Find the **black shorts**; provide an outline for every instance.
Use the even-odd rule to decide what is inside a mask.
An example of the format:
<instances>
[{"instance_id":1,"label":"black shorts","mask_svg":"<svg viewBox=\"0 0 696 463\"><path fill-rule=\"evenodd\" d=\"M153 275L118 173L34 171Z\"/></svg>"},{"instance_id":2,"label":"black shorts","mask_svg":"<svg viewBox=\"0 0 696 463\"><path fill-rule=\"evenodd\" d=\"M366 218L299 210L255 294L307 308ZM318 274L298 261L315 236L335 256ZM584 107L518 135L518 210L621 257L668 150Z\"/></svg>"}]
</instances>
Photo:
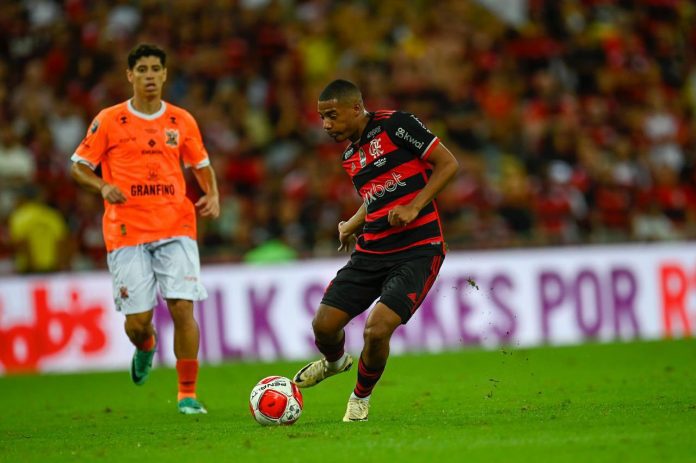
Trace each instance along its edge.
<instances>
[{"instance_id":1,"label":"black shorts","mask_svg":"<svg viewBox=\"0 0 696 463\"><path fill-rule=\"evenodd\" d=\"M444 258L444 255L414 257L409 259L389 260L382 257L374 257L354 254L346 265L338 271L336 276L327 287L321 303L342 310L353 318L366 310L378 299L401 317L402 324L406 324L420 305L432 286L438 274Z\"/></svg>"}]
</instances>

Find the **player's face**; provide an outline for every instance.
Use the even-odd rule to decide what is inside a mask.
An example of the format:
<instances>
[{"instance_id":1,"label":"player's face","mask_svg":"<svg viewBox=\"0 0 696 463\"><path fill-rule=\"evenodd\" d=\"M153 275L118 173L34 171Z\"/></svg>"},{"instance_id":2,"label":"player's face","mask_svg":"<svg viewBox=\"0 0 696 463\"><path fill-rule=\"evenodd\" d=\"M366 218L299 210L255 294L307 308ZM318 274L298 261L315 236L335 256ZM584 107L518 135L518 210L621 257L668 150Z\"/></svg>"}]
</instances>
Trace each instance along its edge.
<instances>
[{"instance_id":1,"label":"player's face","mask_svg":"<svg viewBox=\"0 0 696 463\"><path fill-rule=\"evenodd\" d=\"M155 56L145 56L138 60L132 69L128 69L127 74L129 82L133 85L134 93L147 98L160 97L162 92L162 88L167 76L166 68L162 65L160 59Z\"/></svg>"},{"instance_id":2,"label":"player's face","mask_svg":"<svg viewBox=\"0 0 696 463\"><path fill-rule=\"evenodd\" d=\"M340 102L336 99L332 99L318 102L318 113L322 120L323 128L336 142L341 142L349 139L354 142L359 135L358 130L359 115L361 114L361 109L359 105Z\"/></svg>"}]
</instances>

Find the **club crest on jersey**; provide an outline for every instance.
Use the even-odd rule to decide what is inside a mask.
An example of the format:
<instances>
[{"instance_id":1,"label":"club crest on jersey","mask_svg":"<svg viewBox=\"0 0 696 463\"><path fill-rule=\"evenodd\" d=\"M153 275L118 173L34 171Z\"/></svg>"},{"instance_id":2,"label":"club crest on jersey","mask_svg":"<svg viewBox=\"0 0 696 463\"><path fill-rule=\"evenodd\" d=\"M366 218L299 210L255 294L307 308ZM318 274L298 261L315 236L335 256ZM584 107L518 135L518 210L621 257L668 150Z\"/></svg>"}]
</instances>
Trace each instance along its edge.
<instances>
[{"instance_id":1,"label":"club crest on jersey","mask_svg":"<svg viewBox=\"0 0 696 463\"><path fill-rule=\"evenodd\" d=\"M166 139L165 144L169 146L177 147L179 143L179 131L176 129L165 129L165 137Z\"/></svg>"},{"instance_id":2,"label":"club crest on jersey","mask_svg":"<svg viewBox=\"0 0 696 463\"><path fill-rule=\"evenodd\" d=\"M360 165L361 167L365 167L367 163L366 159L366 155L363 149L361 147L359 150L359 157Z\"/></svg>"},{"instance_id":3,"label":"club crest on jersey","mask_svg":"<svg viewBox=\"0 0 696 463\"><path fill-rule=\"evenodd\" d=\"M375 159L384 154L384 151L381 146L381 141L383 141L379 138L375 138L370 141L369 152L373 158L374 159Z\"/></svg>"},{"instance_id":4,"label":"club crest on jersey","mask_svg":"<svg viewBox=\"0 0 696 463\"><path fill-rule=\"evenodd\" d=\"M99 126L99 121L95 119L90 129L90 133L93 134L98 130Z\"/></svg>"}]
</instances>

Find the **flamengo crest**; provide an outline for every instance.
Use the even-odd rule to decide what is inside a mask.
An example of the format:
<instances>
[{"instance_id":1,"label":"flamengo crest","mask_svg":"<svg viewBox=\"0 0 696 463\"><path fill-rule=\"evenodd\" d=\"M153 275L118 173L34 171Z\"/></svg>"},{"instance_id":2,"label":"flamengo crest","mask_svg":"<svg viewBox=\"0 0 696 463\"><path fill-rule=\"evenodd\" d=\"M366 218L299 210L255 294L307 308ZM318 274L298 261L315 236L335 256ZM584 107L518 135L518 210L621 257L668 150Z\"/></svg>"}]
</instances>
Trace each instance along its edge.
<instances>
[{"instance_id":1,"label":"flamengo crest","mask_svg":"<svg viewBox=\"0 0 696 463\"><path fill-rule=\"evenodd\" d=\"M370 141L369 152L372 156L374 158L376 158L384 154L384 151L381 146L381 139L379 138L375 138Z\"/></svg>"}]
</instances>

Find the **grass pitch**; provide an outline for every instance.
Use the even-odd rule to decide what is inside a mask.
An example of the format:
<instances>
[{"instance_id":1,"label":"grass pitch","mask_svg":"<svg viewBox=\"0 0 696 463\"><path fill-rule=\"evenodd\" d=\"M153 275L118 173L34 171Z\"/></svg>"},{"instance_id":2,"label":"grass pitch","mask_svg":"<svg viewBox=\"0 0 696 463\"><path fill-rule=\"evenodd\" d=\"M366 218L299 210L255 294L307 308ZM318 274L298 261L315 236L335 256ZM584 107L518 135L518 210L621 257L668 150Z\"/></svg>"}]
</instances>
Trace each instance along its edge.
<instances>
[{"instance_id":1,"label":"grass pitch","mask_svg":"<svg viewBox=\"0 0 696 463\"><path fill-rule=\"evenodd\" d=\"M212 462L469 462L679 462L696 461L696 340L586 345L577 347L467 351L434 355L410 355L393 357L373 395L369 422L341 423L347 399L356 379L354 371L330 379L312 389L304 390L305 408L302 418L292 427L259 427L248 412L248 394L258 379L273 374L292 376L304 362L287 362L259 364L244 363L201 367L199 394L211 413L205 416L181 416L176 411L174 370L156 367L145 386L132 386L127 372L67 375L0 377L0 462Z\"/></svg>"}]
</instances>

